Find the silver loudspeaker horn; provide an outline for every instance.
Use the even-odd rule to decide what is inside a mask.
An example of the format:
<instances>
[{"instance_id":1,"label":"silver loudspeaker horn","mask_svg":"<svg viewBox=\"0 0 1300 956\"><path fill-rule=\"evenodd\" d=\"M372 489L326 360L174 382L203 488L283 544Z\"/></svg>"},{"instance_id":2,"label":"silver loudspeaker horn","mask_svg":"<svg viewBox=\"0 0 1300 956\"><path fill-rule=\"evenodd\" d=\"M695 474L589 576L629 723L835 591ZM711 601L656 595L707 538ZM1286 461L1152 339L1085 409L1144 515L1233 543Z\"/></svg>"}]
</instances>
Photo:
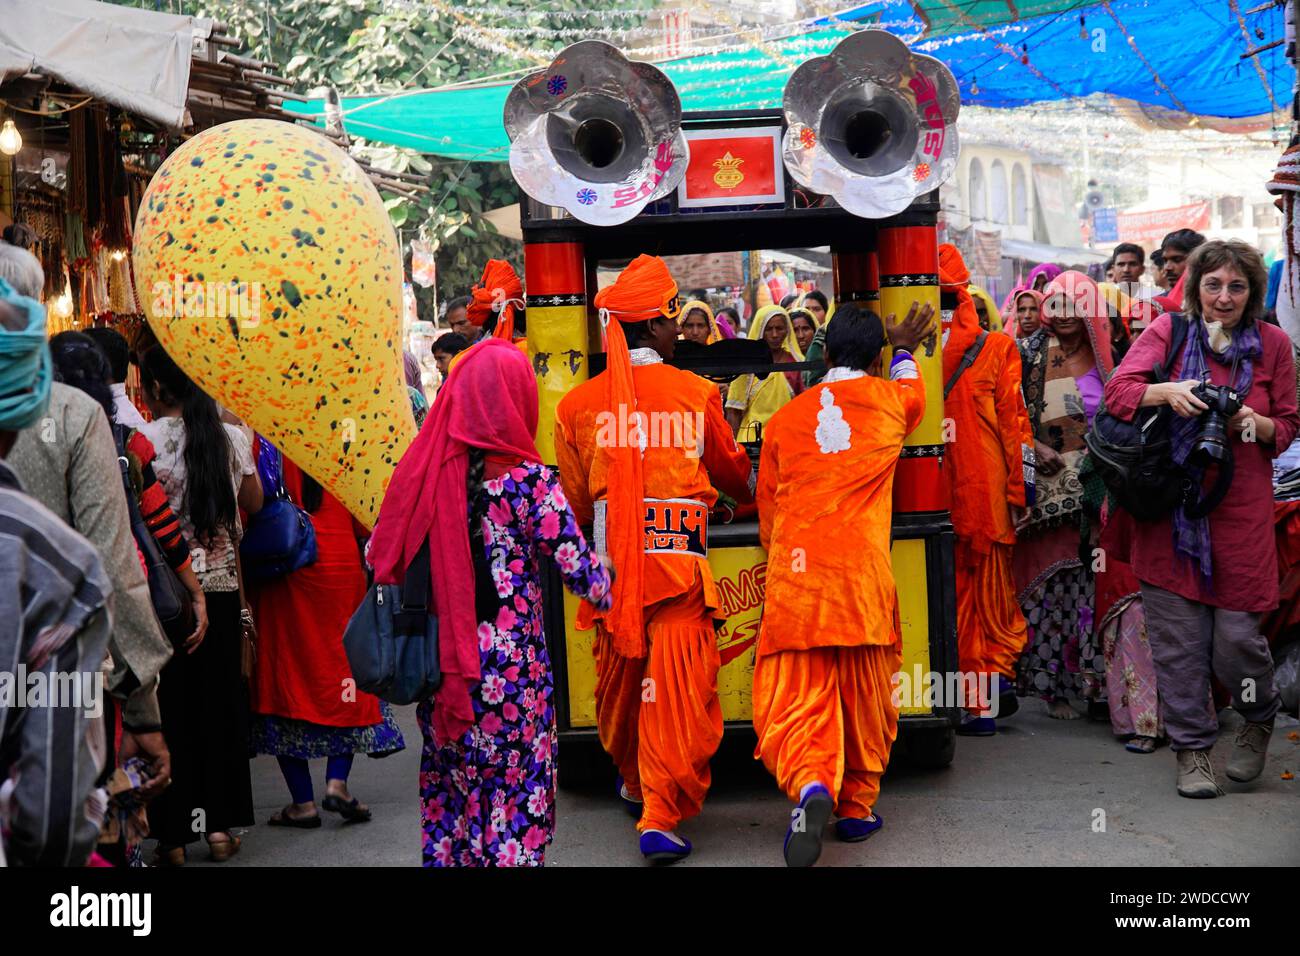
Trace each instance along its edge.
<instances>
[{"instance_id":1,"label":"silver loudspeaker horn","mask_svg":"<svg viewBox=\"0 0 1300 956\"><path fill-rule=\"evenodd\" d=\"M918 197L940 186L955 170L959 149L955 125L961 103L957 83L946 65L931 57L912 53L902 41L884 31L870 30L847 35L830 54L806 61L796 69L785 87L783 104L788 126L783 143L784 163L794 179L815 192L833 197L847 211L864 218L881 218L900 213Z\"/></svg>"},{"instance_id":2,"label":"silver loudspeaker horn","mask_svg":"<svg viewBox=\"0 0 1300 956\"><path fill-rule=\"evenodd\" d=\"M535 201L563 208L583 222L601 226L616 225L634 218L647 204L673 192L685 174L689 153L681 128L682 106L672 81L653 65L628 60L618 49L601 41L583 40L564 49L549 66L520 80L509 93L504 110L504 123L511 142L510 167L517 184Z\"/></svg>"}]
</instances>

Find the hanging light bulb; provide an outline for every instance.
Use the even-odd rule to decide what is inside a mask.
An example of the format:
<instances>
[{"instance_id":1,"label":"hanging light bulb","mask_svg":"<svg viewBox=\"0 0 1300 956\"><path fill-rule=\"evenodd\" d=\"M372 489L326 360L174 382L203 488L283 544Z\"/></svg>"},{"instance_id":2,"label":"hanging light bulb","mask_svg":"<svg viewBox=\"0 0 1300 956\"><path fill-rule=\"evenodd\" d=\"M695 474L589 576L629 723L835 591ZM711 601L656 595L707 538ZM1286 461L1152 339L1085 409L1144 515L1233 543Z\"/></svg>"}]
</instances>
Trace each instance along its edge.
<instances>
[{"instance_id":1,"label":"hanging light bulb","mask_svg":"<svg viewBox=\"0 0 1300 956\"><path fill-rule=\"evenodd\" d=\"M0 131L0 153L10 156L16 155L22 148L22 138L12 119L7 119Z\"/></svg>"},{"instance_id":2,"label":"hanging light bulb","mask_svg":"<svg viewBox=\"0 0 1300 956\"><path fill-rule=\"evenodd\" d=\"M73 310L71 293L66 289L53 303L53 311L59 318L66 319L72 316Z\"/></svg>"},{"instance_id":3,"label":"hanging light bulb","mask_svg":"<svg viewBox=\"0 0 1300 956\"><path fill-rule=\"evenodd\" d=\"M1080 20L1080 39L1086 41L1089 37L1084 16L1080 14L1079 22Z\"/></svg>"},{"instance_id":4,"label":"hanging light bulb","mask_svg":"<svg viewBox=\"0 0 1300 956\"><path fill-rule=\"evenodd\" d=\"M978 96L980 92L977 82L973 80L971 84L970 90L971 96Z\"/></svg>"}]
</instances>

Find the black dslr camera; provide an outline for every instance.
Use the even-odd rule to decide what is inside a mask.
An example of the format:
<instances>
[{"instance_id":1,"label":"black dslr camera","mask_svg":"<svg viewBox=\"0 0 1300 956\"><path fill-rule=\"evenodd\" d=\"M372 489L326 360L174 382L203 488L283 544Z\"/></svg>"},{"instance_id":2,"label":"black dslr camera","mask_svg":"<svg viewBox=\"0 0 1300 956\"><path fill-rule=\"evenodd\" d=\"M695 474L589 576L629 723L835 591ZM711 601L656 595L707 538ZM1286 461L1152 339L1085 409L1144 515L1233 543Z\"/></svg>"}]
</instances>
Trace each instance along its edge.
<instances>
[{"instance_id":1,"label":"black dslr camera","mask_svg":"<svg viewBox=\"0 0 1300 956\"><path fill-rule=\"evenodd\" d=\"M1197 466L1206 467L1212 464L1221 464L1231 458L1230 439L1227 431L1229 420L1242 408L1242 399L1231 386L1217 386L1204 382L1192 390L1193 394L1208 407L1202 414L1200 428L1188 460Z\"/></svg>"}]
</instances>

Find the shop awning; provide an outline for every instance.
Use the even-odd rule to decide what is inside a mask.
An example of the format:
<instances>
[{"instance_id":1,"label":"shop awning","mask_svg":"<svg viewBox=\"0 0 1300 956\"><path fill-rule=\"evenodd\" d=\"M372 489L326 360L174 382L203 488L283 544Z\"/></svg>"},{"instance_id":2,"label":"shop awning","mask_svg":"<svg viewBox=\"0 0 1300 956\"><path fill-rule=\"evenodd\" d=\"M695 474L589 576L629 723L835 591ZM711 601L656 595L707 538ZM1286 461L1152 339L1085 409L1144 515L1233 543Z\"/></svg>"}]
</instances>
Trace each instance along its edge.
<instances>
[{"instance_id":1,"label":"shop awning","mask_svg":"<svg viewBox=\"0 0 1300 956\"><path fill-rule=\"evenodd\" d=\"M1003 257L1027 260L1036 263L1052 262L1063 266L1103 263L1109 258L1109 251L1104 251L1056 246L1036 242L1005 238L1001 242L1001 252Z\"/></svg>"},{"instance_id":2,"label":"shop awning","mask_svg":"<svg viewBox=\"0 0 1300 956\"><path fill-rule=\"evenodd\" d=\"M47 75L121 108L172 128L184 127L194 36L208 37L212 21L84 0L0 0L0 80L31 73Z\"/></svg>"},{"instance_id":3,"label":"shop awning","mask_svg":"<svg viewBox=\"0 0 1300 956\"><path fill-rule=\"evenodd\" d=\"M965 103L1002 109L1103 93L1185 114L1232 118L1282 112L1289 98L1294 74L1281 45L1243 61L1241 54L1280 38L1284 29L1280 7L1238 18L1227 4L1174 4L1127 0L1085 6L1044 0L1018 3L1019 20L1010 13L1010 4L981 0L970 3L889 1L861 6L834 17L808 22L798 35L657 64L673 79L686 110L718 110L780 107L785 83L795 66L808 58L827 53L850 29L872 24L901 36L916 50L940 58L955 72ZM395 95L344 98L345 124L352 135L458 159L505 161L509 144L500 118L510 83L454 89L405 91ZM324 114L318 101L284 106L314 116Z\"/></svg>"}]
</instances>

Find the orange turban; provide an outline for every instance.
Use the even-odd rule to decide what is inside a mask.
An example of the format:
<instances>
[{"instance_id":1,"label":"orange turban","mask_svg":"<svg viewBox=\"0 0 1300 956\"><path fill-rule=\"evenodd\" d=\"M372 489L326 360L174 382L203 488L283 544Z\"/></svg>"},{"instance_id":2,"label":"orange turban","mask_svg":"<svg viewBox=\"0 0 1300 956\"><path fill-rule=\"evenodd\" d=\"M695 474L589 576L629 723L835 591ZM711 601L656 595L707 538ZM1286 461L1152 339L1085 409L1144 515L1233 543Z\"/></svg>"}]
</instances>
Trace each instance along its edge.
<instances>
[{"instance_id":1,"label":"orange turban","mask_svg":"<svg viewBox=\"0 0 1300 956\"><path fill-rule=\"evenodd\" d=\"M514 318L515 308L523 303L523 284L508 262L493 259L487 262L480 281L471 291L471 301L467 308L467 318L474 327L481 327L494 312L501 312L493 336L510 342L514 337Z\"/></svg>"},{"instance_id":2,"label":"orange turban","mask_svg":"<svg viewBox=\"0 0 1300 956\"><path fill-rule=\"evenodd\" d=\"M610 630L615 650L623 656L640 658L647 655L643 621L644 565L644 484L640 448L629 441L609 447L610 464L607 480L606 538L609 555L614 567L613 605L605 623ZM607 363L605 406L613 415L630 416L636 409L630 354L622 329L609 323L610 318L630 324L662 316L676 320L680 312L678 288L662 258L642 254L631 263L612 284L596 294L594 301L605 329Z\"/></svg>"},{"instance_id":3,"label":"orange turban","mask_svg":"<svg viewBox=\"0 0 1300 956\"><path fill-rule=\"evenodd\" d=\"M981 329L974 301L968 289L970 274L961 254L953 244L945 243L939 246L939 278L942 293L955 293L957 300L943 345L943 373L945 386L959 366L962 358L974 342Z\"/></svg>"},{"instance_id":4,"label":"orange turban","mask_svg":"<svg viewBox=\"0 0 1300 956\"><path fill-rule=\"evenodd\" d=\"M643 254L639 256L622 271L614 283L597 293L594 303L598 310L603 309L619 321L629 323L645 321L660 315L675 319L679 316L678 288L662 258Z\"/></svg>"}]
</instances>

